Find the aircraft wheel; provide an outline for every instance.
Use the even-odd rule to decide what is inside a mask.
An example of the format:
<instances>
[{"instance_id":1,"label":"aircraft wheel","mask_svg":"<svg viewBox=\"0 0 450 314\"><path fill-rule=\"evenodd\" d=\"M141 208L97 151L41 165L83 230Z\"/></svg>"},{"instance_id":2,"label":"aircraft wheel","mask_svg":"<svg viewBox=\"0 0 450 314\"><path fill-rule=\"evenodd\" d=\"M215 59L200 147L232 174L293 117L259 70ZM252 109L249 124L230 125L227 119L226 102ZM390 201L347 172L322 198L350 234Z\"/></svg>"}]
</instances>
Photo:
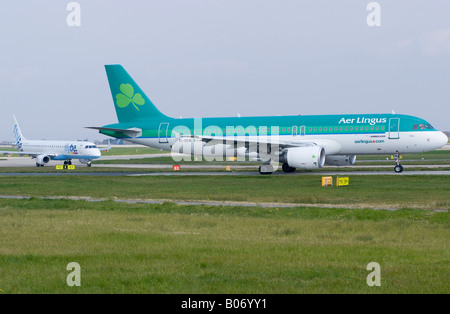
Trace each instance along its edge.
<instances>
[{"instance_id":1,"label":"aircraft wheel","mask_svg":"<svg viewBox=\"0 0 450 314\"><path fill-rule=\"evenodd\" d=\"M283 172L287 173L291 173L295 171L297 169L293 167L290 167L287 163L283 163L282 168Z\"/></svg>"},{"instance_id":2,"label":"aircraft wheel","mask_svg":"<svg viewBox=\"0 0 450 314\"><path fill-rule=\"evenodd\" d=\"M91 162L87 163L87 167L91 167L93 165L90 163Z\"/></svg>"},{"instance_id":3,"label":"aircraft wheel","mask_svg":"<svg viewBox=\"0 0 450 314\"><path fill-rule=\"evenodd\" d=\"M399 165L397 165L394 167L394 171L397 173L399 173L403 172L403 166Z\"/></svg>"},{"instance_id":4,"label":"aircraft wheel","mask_svg":"<svg viewBox=\"0 0 450 314\"><path fill-rule=\"evenodd\" d=\"M274 171L273 166L269 164L268 165L264 164L259 167L259 173L263 175L265 175L272 174Z\"/></svg>"}]
</instances>

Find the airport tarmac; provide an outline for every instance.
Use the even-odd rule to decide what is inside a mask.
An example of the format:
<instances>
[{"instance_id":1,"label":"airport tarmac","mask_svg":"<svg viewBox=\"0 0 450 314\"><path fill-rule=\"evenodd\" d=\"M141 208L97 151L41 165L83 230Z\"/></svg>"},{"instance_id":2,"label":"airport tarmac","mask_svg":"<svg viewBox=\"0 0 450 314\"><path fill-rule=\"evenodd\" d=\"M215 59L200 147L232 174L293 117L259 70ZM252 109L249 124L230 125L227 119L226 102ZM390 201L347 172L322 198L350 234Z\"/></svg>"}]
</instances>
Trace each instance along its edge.
<instances>
[{"instance_id":1,"label":"airport tarmac","mask_svg":"<svg viewBox=\"0 0 450 314\"><path fill-rule=\"evenodd\" d=\"M130 176L212 176L216 175L225 176L260 176L259 171L249 172L240 171L238 172L201 171L203 172L155 172L143 173L121 172L71 172L49 173L36 172L22 173L0 173L0 176L11 176L15 177L24 176L82 176L100 176L107 177ZM336 175L343 176L370 175L398 175L402 176L407 175L450 175L450 171L405 171L401 173L396 173L393 171L358 171L344 172L346 171L338 172L304 172L296 171L298 172L290 173L276 172L271 175L283 175L287 176L298 175L313 175L332 176Z\"/></svg>"},{"instance_id":2,"label":"airport tarmac","mask_svg":"<svg viewBox=\"0 0 450 314\"><path fill-rule=\"evenodd\" d=\"M259 175L258 168L259 164L239 165L234 165L230 162L230 171L226 171L226 165L207 165L203 164L181 165L181 171L165 171L165 169L170 170L176 162L169 164L94 164L89 170L96 168L109 168L124 169L120 172L83 172L83 168L89 169L85 166L75 161L76 172L62 172L58 173L52 172L48 173L44 172L0 173L0 176L65 176L63 175L76 176L84 175L91 176L148 176L163 175L168 176L177 175L182 176L203 175ZM408 168L414 168L418 167L431 169L446 168L450 168L450 165L410 165L404 166L405 171L401 173L396 173L393 171L368 171L365 169L372 168L393 168L393 165L387 163L386 165L357 165L341 167L333 166L326 166L322 169L329 169L329 171L311 172L298 171L287 174L279 171L271 175L358 175L450 175L450 171L434 170L408 171ZM0 168L35 168L35 164L34 160L28 157L0 157ZM125 160L168 156L168 154L147 154L142 155L106 156L101 158L104 160ZM134 172L127 172L127 169L160 169L163 171L147 172L142 173ZM53 168L62 162L51 161L45 168ZM347 172L346 169L353 169ZM355 170L356 169L361 169L361 171ZM195 171L197 169L202 171Z\"/></svg>"}]
</instances>

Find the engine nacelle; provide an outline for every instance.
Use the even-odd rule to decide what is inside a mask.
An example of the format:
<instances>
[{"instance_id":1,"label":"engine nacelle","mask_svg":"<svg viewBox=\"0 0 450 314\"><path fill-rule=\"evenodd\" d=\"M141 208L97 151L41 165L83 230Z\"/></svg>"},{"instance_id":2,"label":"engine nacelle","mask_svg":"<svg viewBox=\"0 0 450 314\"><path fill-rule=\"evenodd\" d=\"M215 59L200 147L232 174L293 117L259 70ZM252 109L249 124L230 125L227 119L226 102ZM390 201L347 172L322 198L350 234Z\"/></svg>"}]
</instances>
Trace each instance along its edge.
<instances>
[{"instance_id":1,"label":"engine nacelle","mask_svg":"<svg viewBox=\"0 0 450 314\"><path fill-rule=\"evenodd\" d=\"M46 164L50 161L50 157L46 155L38 155L36 158L36 163L40 165L42 165Z\"/></svg>"},{"instance_id":2,"label":"engine nacelle","mask_svg":"<svg viewBox=\"0 0 450 314\"><path fill-rule=\"evenodd\" d=\"M341 166L345 166L352 165L355 163L356 159L356 155L329 155L331 156L326 156L325 163L328 165Z\"/></svg>"},{"instance_id":3,"label":"engine nacelle","mask_svg":"<svg viewBox=\"0 0 450 314\"><path fill-rule=\"evenodd\" d=\"M317 169L323 167L325 160L325 148L318 146L314 146L310 147L300 147L290 148L286 150L285 157L285 161L289 166L293 168L308 169Z\"/></svg>"}]
</instances>

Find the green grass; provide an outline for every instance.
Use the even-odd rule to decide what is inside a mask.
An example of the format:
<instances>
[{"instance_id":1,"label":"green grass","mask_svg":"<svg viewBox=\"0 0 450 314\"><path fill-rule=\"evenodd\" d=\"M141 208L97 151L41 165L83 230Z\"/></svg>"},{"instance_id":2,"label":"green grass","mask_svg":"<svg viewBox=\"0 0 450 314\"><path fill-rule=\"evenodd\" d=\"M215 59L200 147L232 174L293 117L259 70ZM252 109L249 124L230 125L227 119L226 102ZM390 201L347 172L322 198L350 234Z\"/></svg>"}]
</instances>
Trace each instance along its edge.
<instances>
[{"instance_id":1,"label":"green grass","mask_svg":"<svg viewBox=\"0 0 450 314\"><path fill-rule=\"evenodd\" d=\"M131 155L150 154L171 153L162 151L161 150L143 146L142 147L138 146L140 147L114 147L107 151L102 151L102 156L112 156Z\"/></svg>"},{"instance_id":2,"label":"green grass","mask_svg":"<svg viewBox=\"0 0 450 314\"><path fill-rule=\"evenodd\" d=\"M74 177L0 177L0 195L27 195L30 199L0 199L0 294L17 293L362 293L450 293L450 255L447 242L450 237L450 177L443 176L350 176L350 187L321 187L321 175L302 176L187 176L111 177L78 176ZM271 207L177 205L169 200L207 200L276 203ZM81 287L68 287L66 265L75 261L81 265ZM370 272L365 268L372 261L381 265L381 287L367 287L366 278ZM168 199L162 204L124 203L112 201L116 199ZM46 196L74 196L98 198L105 201L92 201L61 199L41 199ZM277 203L292 203L303 204L295 207L284 208ZM327 205L339 206L343 208L319 208ZM372 208L400 208L395 211ZM348 209L352 206L371 209Z\"/></svg>"},{"instance_id":3,"label":"green grass","mask_svg":"<svg viewBox=\"0 0 450 314\"><path fill-rule=\"evenodd\" d=\"M2 242L0 249L0 293L449 293L450 257L447 246L450 233L449 213L418 210L387 211L307 208L264 208L193 206L179 206L169 202L161 205L127 204L108 201L98 202L30 199L26 200L0 200L0 235ZM371 261L381 264L381 287L366 286L367 266ZM66 286L67 266L72 261L81 265L81 287Z\"/></svg>"},{"instance_id":4,"label":"green grass","mask_svg":"<svg viewBox=\"0 0 450 314\"><path fill-rule=\"evenodd\" d=\"M160 199L177 200L205 200L228 201L264 202L308 204L341 204L345 205L392 208L450 209L450 176L417 175L401 176L384 175L372 176L350 176L350 185L346 187L321 187L321 175L289 176L150 176L134 177L122 176L112 177L78 176L36 177L25 176L15 177L0 176L0 191L2 195L55 196L85 196L99 198Z\"/></svg>"}]
</instances>

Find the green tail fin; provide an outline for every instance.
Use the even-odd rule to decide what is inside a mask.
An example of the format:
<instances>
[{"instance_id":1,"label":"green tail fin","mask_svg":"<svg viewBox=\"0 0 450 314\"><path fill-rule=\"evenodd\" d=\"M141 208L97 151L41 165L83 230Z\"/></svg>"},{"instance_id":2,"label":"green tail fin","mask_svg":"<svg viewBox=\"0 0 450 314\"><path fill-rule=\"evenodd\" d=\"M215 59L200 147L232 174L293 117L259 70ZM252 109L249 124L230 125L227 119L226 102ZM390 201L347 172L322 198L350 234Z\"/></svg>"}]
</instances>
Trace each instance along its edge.
<instances>
[{"instance_id":1,"label":"green tail fin","mask_svg":"<svg viewBox=\"0 0 450 314\"><path fill-rule=\"evenodd\" d=\"M136 120L141 120L147 118L168 118L159 111L145 94L121 65L105 65L107 75L117 115L119 122L128 122Z\"/></svg>"}]
</instances>

